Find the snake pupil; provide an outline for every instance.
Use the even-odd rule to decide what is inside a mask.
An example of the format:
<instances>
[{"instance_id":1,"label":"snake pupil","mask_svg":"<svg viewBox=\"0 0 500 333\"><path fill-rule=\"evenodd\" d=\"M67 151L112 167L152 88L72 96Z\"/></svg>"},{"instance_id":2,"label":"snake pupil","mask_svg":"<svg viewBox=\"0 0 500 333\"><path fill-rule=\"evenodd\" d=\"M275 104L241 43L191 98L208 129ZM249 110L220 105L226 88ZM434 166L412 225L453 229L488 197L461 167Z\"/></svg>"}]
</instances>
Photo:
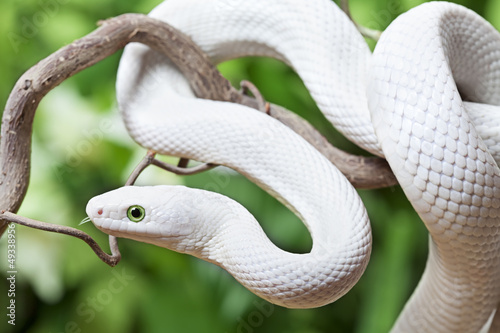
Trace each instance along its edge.
<instances>
[{"instance_id":1,"label":"snake pupil","mask_svg":"<svg viewBox=\"0 0 500 333\"><path fill-rule=\"evenodd\" d=\"M141 214L140 210L137 208L133 208L131 211L131 215L136 218L139 218Z\"/></svg>"},{"instance_id":2,"label":"snake pupil","mask_svg":"<svg viewBox=\"0 0 500 333\"><path fill-rule=\"evenodd\" d=\"M138 222L144 219L145 215L145 211L144 208L138 205L130 206L127 212L127 216L130 220L134 222Z\"/></svg>"}]
</instances>

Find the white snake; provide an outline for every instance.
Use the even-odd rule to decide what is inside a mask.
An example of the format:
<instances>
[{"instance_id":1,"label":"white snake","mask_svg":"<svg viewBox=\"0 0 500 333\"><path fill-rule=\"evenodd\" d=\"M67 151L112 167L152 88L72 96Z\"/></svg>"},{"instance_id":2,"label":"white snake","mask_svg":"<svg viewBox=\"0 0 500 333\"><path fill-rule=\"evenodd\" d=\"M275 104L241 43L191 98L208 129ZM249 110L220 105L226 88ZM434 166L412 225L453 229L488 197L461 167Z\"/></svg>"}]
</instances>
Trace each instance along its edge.
<instances>
[{"instance_id":1,"label":"white snake","mask_svg":"<svg viewBox=\"0 0 500 333\"><path fill-rule=\"evenodd\" d=\"M495 310L500 298L500 236L499 231L500 171L479 135L492 144L489 148L497 157L499 150L486 120L500 102L500 34L478 15L460 6L447 3L427 3L397 18L384 33L372 55L354 26L335 4L327 0L210 0L168 0L157 7L150 15L169 23L186 33L216 62L244 55L272 56L288 63L299 75L324 114L342 133L367 150L386 157L406 194L431 234L429 259L422 280L392 329L401 332L477 332ZM300 137L273 119L259 112L239 105L196 99L179 72L159 54L142 45L128 45L123 56L118 73L117 90L119 105L128 130L137 143L161 153L226 165L240 172L278 198L302 219L311 233L314 248L307 254L286 253L271 243L253 217L239 204L218 194L176 186L126 187L92 198L87 207L87 213L97 227L107 233L153 244L200 257L223 267L248 289L273 303L294 308L316 307L332 302L347 292L357 281L367 265L371 244L370 228L366 212L356 192L336 168ZM457 87L468 100L483 104L463 103Z\"/></svg>"}]
</instances>

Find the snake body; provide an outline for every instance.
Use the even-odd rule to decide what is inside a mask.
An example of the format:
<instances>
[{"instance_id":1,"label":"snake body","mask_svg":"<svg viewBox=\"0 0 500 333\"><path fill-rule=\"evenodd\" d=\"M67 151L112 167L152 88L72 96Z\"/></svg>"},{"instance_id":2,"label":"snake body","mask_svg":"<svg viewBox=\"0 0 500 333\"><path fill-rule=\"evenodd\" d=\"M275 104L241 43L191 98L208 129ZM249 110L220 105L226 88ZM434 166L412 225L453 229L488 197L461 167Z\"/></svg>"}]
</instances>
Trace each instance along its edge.
<instances>
[{"instance_id":1,"label":"snake body","mask_svg":"<svg viewBox=\"0 0 500 333\"><path fill-rule=\"evenodd\" d=\"M272 56L285 62L295 69L328 119L343 133L360 146L387 159L407 196L431 234L429 259L422 280L393 327L396 332L476 332L483 326L500 301L500 236L499 232L500 170L480 136L494 142L491 131L482 120L500 104L500 35L485 21L470 10L448 3L431 3L420 6L400 16L383 34L372 56L352 22L329 0L228 1L220 0L168 0L152 11L151 16L164 20L187 34L216 62L244 55ZM158 53L140 45L128 45L122 58L117 81L118 102L128 130L137 143L160 153L226 165L238 171L279 199L302 219L311 233L313 248L308 254L291 254L277 248L267 238L253 217L239 203L207 191L168 186L123 188L92 198L87 207L87 213L97 227L107 233L154 244L194 255L223 267L248 289L273 303L298 308L321 306L337 299L350 289L365 269L371 246L370 230L366 212L354 189L336 169L299 136L269 117L240 105L195 99L182 75Z\"/></svg>"},{"instance_id":2,"label":"snake body","mask_svg":"<svg viewBox=\"0 0 500 333\"><path fill-rule=\"evenodd\" d=\"M375 129L385 155L405 193L431 233L430 252L424 276L401 316L396 327L401 331L415 331L419 326L428 331L436 331L446 323L449 331L462 331L468 324L471 330L477 331L496 306L499 299L500 283L499 256L500 172L493 158L479 136L462 102L461 94L476 102L498 105L500 101L500 34L472 11L445 3L431 3L420 6L396 19L387 30L374 52L367 95Z\"/></svg>"}]
</instances>

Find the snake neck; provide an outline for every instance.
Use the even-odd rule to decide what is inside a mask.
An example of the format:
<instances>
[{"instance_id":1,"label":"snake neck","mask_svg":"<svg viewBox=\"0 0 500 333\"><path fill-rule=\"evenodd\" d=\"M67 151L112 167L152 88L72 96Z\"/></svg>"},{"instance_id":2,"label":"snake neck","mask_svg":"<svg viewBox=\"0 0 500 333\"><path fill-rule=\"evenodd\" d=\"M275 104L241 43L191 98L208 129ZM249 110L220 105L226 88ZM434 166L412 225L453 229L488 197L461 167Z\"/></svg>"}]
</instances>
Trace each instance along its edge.
<instances>
[{"instance_id":1,"label":"snake neck","mask_svg":"<svg viewBox=\"0 0 500 333\"><path fill-rule=\"evenodd\" d=\"M224 196L208 192L206 196L189 205L191 212L199 210L202 214L194 214L194 219L189 223L196 227L190 238L163 246L176 251L189 254L220 266L228 272L250 291L272 303L291 308L310 308L328 304L343 296L360 277L365 268L367 261L361 260L369 249L370 240L366 239L364 245L356 244L350 247L345 244L325 243L320 240L316 241L310 253L298 254L284 251L272 243L254 217L240 204Z\"/></svg>"}]
</instances>

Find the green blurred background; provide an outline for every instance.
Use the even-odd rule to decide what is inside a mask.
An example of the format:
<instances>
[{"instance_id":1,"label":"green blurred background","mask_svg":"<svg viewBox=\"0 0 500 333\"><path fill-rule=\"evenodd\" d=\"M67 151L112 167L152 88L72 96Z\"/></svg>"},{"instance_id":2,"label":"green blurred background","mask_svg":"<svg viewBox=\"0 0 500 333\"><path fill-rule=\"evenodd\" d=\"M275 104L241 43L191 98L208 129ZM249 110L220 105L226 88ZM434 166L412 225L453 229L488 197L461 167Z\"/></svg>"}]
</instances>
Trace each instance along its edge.
<instances>
[{"instance_id":1,"label":"green blurred background","mask_svg":"<svg viewBox=\"0 0 500 333\"><path fill-rule=\"evenodd\" d=\"M258 298L239 285L228 273L203 261L161 248L124 239L119 242L123 258L117 267L111 268L101 262L81 240L17 226L16 327L7 324L6 309L8 299L6 237L0 239L0 332L282 332L305 333L328 332L387 332L421 276L427 252L427 232L398 187L388 189L359 192L368 210L373 228L373 251L370 263L359 283L345 296L333 304L318 309L291 310L272 305ZM54 90L42 101L35 119L32 177L27 196L19 214L40 220L77 227L93 236L107 249L107 237L89 224L77 225L85 216L84 207L91 197L121 185L144 153L127 135L117 114L114 87L119 53L70 79ZM0 104L4 105L17 78L39 60L95 29L96 21L128 12L148 13L160 0L1 0L0 5ZM296 217L258 188L240 176L214 171L195 176L181 178L150 168L140 177L139 184L168 184L183 183L192 187L215 189L239 201L253 213L276 244L290 251L308 251L311 242L306 230ZM242 78L253 81L269 101L283 105L305 117L319 129L337 146L355 153L363 153L338 134L326 123L297 76L286 66L270 59L242 59L220 65L220 69L236 85ZM372 28L383 29L399 14L423 2L414 0L351 0L351 10L357 21ZM456 1L474 10L500 29L500 1L465 1Z\"/></svg>"}]
</instances>

